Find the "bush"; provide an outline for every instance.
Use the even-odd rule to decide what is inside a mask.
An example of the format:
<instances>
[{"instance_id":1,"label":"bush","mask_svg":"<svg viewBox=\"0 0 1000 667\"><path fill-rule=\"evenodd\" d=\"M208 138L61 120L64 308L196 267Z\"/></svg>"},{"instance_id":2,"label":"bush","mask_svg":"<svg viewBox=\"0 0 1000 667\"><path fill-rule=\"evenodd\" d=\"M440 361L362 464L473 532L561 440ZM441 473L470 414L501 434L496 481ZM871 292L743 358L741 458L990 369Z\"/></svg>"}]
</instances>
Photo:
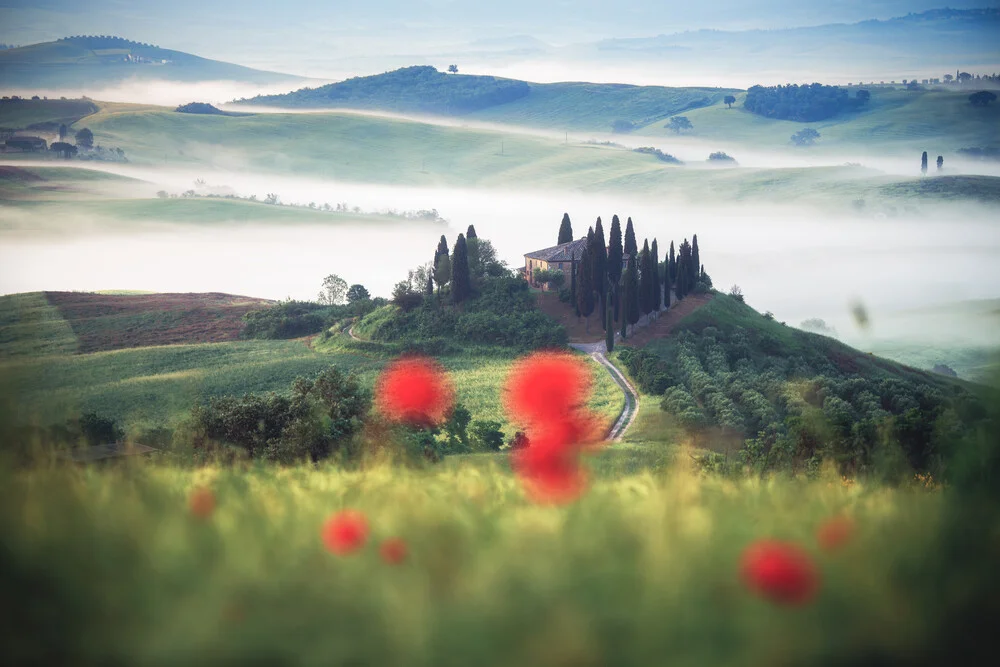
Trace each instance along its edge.
<instances>
[{"instance_id":1,"label":"bush","mask_svg":"<svg viewBox=\"0 0 1000 667\"><path fill-rule=\"evenodd\" d=\"M744 108L753 113L770 118L807 122L819 121L835 116L841 112L857 108L863 105L867 98L859 94L856 98L850 98L846 89L814 83L801 86L793 84L782 86L765 87L757 85L748 89L744 104Z\"/></svg>"},{"instance_id":2,"label":"bush","mask_svg":"<svg viewBox=\"0 0 1000 667\"><path fill-rule=\"evenodd\" d=\"M475 420L471 422L470 433L470 439L474 448L480 451L496 452L501 450L504 443L503 433L500 429L501 424L499 422L486 420Z\"/></svg>"},{"instance_id":3,"label":"bush","mask_svg":"<svg viewBox=\"0 0 1000 667\"><path fill-rule=\"evenodd\" d=\"M731 162L735 163L736 160L724 152L720 151L709 154L708 161L723 162Z\"/></svg>"},{"instance_id":4,"label":"bush","mask_svg":"<svg viewBox=\"0 0 1000 667\"><path fill-rule=\"evenodd\" d=\"M739 286L734 284L730 289L728 295L741 303L745 302L743 293Z\"/></svg>"},{"instance_id":5,"label":"bush","mask_svg":"<svg viewBox=\"0 0 1000 667\"><path fill-rule=\"evenodd\" d=\"M241 337L249 339L284 339L295 338L318 333L329 327L334 321L351 315L354 310L346 306L323 306L312 302L286 301L270 307L245 313Z\"/></svg>"}]
</instances>

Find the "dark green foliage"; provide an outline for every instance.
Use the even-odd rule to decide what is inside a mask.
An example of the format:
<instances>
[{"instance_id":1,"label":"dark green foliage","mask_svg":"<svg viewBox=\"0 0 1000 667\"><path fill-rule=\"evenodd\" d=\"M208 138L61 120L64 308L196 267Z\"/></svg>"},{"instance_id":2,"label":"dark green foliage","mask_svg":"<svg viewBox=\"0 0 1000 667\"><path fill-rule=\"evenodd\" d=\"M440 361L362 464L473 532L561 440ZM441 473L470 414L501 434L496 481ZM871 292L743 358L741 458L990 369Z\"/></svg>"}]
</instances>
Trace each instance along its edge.
<instances>
[{"instance_id":1,"label":"dark green foliage","mask_svg":"<svg viewBox=\"0 0 1000 667\"><path fill-rule=\"evenodd\" d=\"M469 429L469 438L474 450L490 452L499 452L504 443L504 438L500 423L495 421L485 420L473 420Z\"/></svg>"},{"instance_id":2,"label":"dark green foliage","mask_svg":"<svg viewBox=\"0 0 1000 667\"><path fill-rule=\"evenodd\" d=\"M436 269L439 265L441 255L449 256L449 280L450 278L450 253L447 241L445 235L442 234L439 240L439 242L435 250L433 264L432 264ZM439 286L443 284L445 283L439 283Z\"/></svg>"},{"instance_id":3,"label":"dark green foliage","mask_svg":"<svg viewBox=\"0 0 1000 667\"><path fill-rule=\"evenodd\" d=\"M737 161L732 157L722 151L718 151L710 154L708 160L712 162L730 162L734 163Z\"/></svg>"},{"instance_id":4,"label":"dark green foliage","mask_svg":"<svg viewBox=\"0 0 1000 667\"><path fill-rule=\"evenodd\" d=\"M288 301L266 308L246 313L241 337L249 339L290 339L319 333L339 319L362 313L362 303L357 303L352 306L326 306L310 302Z\"/></svg>"},{"instance_id":5,"label":"dark green foliage","mask_svg":"<svg viewBox=\"0 0 1000 667\"><path fill-rule=\"evenodd\" d=\"M625 304L626 319L628 323L633 325L637 323L640 317L640 288L636 256L633 256L629 261L625 277L627 288L627 297Z\"/></svg>"},{"instance_id":6,"label":"dark green foliage","mask_svg":"<svg viewBox=\"0 0 1000 667\"><path fill-rule=\"evenodd\" d=\"M178 106L174 112L207 115L215 115L236 117L248 116L252 114L234 112L230 112L221 110L211 104L207 103L192 102L184 105Z\"/></svg>"},{"instance_id":7,"label":"dark green foliage","mask_svg":"<svg viewBox=\"0 0 1000 667\"><path fill-rule=\"evenodd\" d=\"M652 155L659 160L667 163L680 165L684 163L674 156L664 152L659 149L652 147L640 147L633 149L633 152Z\"/></svg>"},{"instance_id":8,"label":"dark green foliage","mask_svg":"<svg viewBox=\"0 0 1000 667\"><path fill-rule=\"evenodd\" d=\"M621 225L618 216L614 215L612 219L609 235L607 254L607 268L608 276L612 284L618 284L622 273L622 260L623 250Z\"/></svg>"},{"instance_id":9,"label":"dark green foliage","mask_svg":"<svg viewBox=\"0 0 1000 667\"><path fill-rule=\"evenodd\" d=\"M819 132L812 128L804 128L791 136L791 141L798 146L812 146L820 136Z\"/></svg>"},{"instance_id":10,"label":"dark green foliage","mask_svg":"<svg viewBox=\"0 0 1000 667\"><path fill-rule=\"evenodd\" d=\"M669 122L663 127L673 130L677 135L683 130L688 130L693 128L693 126L689 119L685 116L677 116L670 118Z\"/></svg>"},{"instance_id":11,"label":"dark green foliage","mask_svg":"<svg viewBox=\"0 0 1000 667\"><path fill-rule=\"evenodd\" d=\"M768 320L737 301L718 295L711 303L683 320L670 336L645 349L619 352L619 356L645 393L664 394L662 407L676 414L687 427L715 426L748 438L747 454L768 466L801 464L815 457L832 460L846 471L860 472L893 467L890 443L900 449L903 466L923 470L935 468L944 454L945 443L957 441L976 413L978 403L958 384L866 355L829 338L792 329Z\"/></svg>"},{"instance_id":12,"label":"dark green foliage","mask_svg":"<svg viewBox=\"0 0 1000 667\"><path fill-rule=\"evenodd\" d=\"M652 309L656 311L660 310L662 303L662 285L659 273L660 266L657 240L654 238L651 248L652 289Z\"/></svg>"},{"instance_id":13,"label":"dark green foliage","mask_svg":"<svg viewBox=\"0 0 1000 667\"><path fill-rule=\"evenodd\" d=\"M349 287L346 296L348 304L354 304L358 302L370 300L371 296L367 289L362 284L354 284Z\"/></svg>"},{"instance_id":14,"label":"dark green foliage","mask_svg":"<svg viewBox=\"0 0 1000 667\"><path fill-rule=\"evenodd\" d=\"M623 250L625 255L629 255L632 259L636 259L638 254L638 248L633 225L631 218L629 217L627 221L625 233Z\"/></svg>"},{"instance_id":15,"label":"dark green foliage","mask_svg":"<svg viewBox=\"0 0 1000 667\"><path fill-rule=\"evenodd\" d=\"M670 308L672 301L672 297L671 293L673 288L673 283L671 273L671 258L667 258L664 262L663 300L665 308ZM672 258L674 248L671 242L670 252Z\"/></svg>"},{"instance_id":16,"label":"dark green foliage","mask_svg":"<svg viewBox=\"0 0 1000 667\"><path fill-rule=\"evenodd\" d=\"M569 302L574 310L576 316L579 317L580 315L577 303L577 290L576 285L577 269L575 263L571 263L571 280Z\"/></svg>"},{"instance_id":17,"label":"dark green foliage","mask_svg":"<svg viewBox=\"0 0 1000 667\"><path fill-rule=\"evenodd\" d=\"M467 229L466 236L466 240L470 240L478 238L474 225L470 224Z\"/></svg>"},{"instance_id":18,"label":"dark green foliage","mask_svg":"<svg viewBox=\"0 0 1000 667\"><path fill-rule=\"evenodd\" d=\"M64 124L60 124L58 132L59 140L63 142L68 134L68 129L67 125L63 123Z\"/></svg>"},{"instance_id":19,"label":"dark green foliage","mask_svg":"<svg viewBox=\"0 0 1000 667\"><path fill-rule=\"evenodd\" d=\"M690 253L689 271L690 285L692 286L698 282L700 275L700 270L701 266L697 235L695 234L692 238Z\"/></svg>"},{"instance_id":20,"label":"dark green foliage","mask_svg":"<svg viewBox=\"0 0 1000 667\"><path fill-rule=\"evenodd\" d=\"M871 96L869 91L865 89L859 89L855 95L855 100L857 105L861 106L865 104L870 101Z\"/></svg>"},{"instance_id":21,"label":"dark green foliage","mask_svg":"<svg viewBox=\"0 0 1000 667\"><path fill-rule=\"evenodd\" d=\"M668 266L670 278L672 283L676 280L676 259L674 242L671 241L669 249L669 253Z\"/></svg>"},{"instance_id":22,"label":"dark green foliage","mask_svg":"<svg viewBox=\"0 0 1000 667\"><path fill-rule=\"evenodd\" d=\"M311 380L299 378L292 383L290 396L269 393L264 395L248 394L241 397L216 398L194 410L193 417L199 434L197 443L202 447L215 443L237 447L250 457L285 462L291 462L308 458L313 461L324 458L341 448L359 428L370 404L370 396L361 386L357 378L330 367Z\"/></svg>"},{"instance_id":23,"label":"dark green foliage","mask_svg":"<svg viewBox=\"0 0 1000 667\"><path fill-rule=\"evenodd\" d=\"M589 317L594 309L593 268L589 247L583 250L578 266L577 289L577 307L581 316L585 317Z\"/></svg>"},{"instance_id":24,"label":"dark green foliage","mask_svg":"<svg viewBox=\"0 0 1000 667\"><path fill-rule=\"evenodd\" d=\"M485 279L477 296L466 301L460 310L444 300L428 299L408 312L393 308L376 311L370 317L377 320L377 324L369 331L369 337L380 344L405 345L415 351L419 345L422 353L434 355L449 353L456 348L450 342L465 344L499 345L521 350L526 350L565 345L567 338L565 329L538 310L535 300L525 279L509 276Z\"/></svg>"},{"instance_id":25,"label":"dark green foliage","mask_svg":"<svg viewBox=\"0 0 1000 667\"><path fill-rule=\"evenodd\" d=\"M993 92L984 90L970 95L968 99L973 106L986 106L990 103L996 101L997 97Z\"/></svg>"},{"instance_id":26,"label":"dark green foliage","mask_svg":"<svg viewBox=\"0 0 1000 667\"><path fill-rule=\"evenodd\" d=\"M940 171L943 169L943 165L944 161L943 156L938 155L936 163L937 165L937 170Z\"/></svg>"},{"instance_id":27,"label":"dark green foliage","mask_svg":"<svg viewBox=\"0 0 1000 667\"><path fill-rule=\"evenodd\" d=\"M61 141L52 143L49 148L51 152L61 153L65 159L69 159L78 153L77 147L66 142Z\"/></svg>"},{"instance_id":28,"label":"dark green foliage","mask_svg":"<svg viewBox=\"0 0 1000 667\"><path fill-rule=\"evenodd\" d=\"M471 284L466 240L463 234L459 234L452 256L451 296L455 303L461 303L471 297Z\"/></svg>"},{"instance_id":29,"label":"dark green foliage","mask_svg":"<svg viewBox=\"0 0 1000 667\"><path fill-rule=\"evenodd\" d=\"M928 152L924 151L921 158L921 173L926 174L928 167Z\"/></svg>"},{"instance_id":30,"label":"dark green foliage","mask_svg":"<svg viewBox=\"0 0 1000 667\"><path fill-rule=\"evenodd\" d=\"M613 310L611 304L608 302L605 312L606 351L610 353L614 350L614 344L615 336Z\"/></svg>"},{"instance_id":31,"label":"dark green foliage","mask_svg":"<svg viewBox=\"0 0 1000 667\"><path fill-rule=\"evenodd\" d=\"M734 96L730 95L726 95L724 98L723 102L727 105L728 108L732 108L732 104L736 103L736 99Z\"/></svg>"},{"instance_id":32,"label":"dark green foliage","mask_svg":"<svg viewBox=\"0 0 1000 667\"><path fill-rule=\"evenodd\" d=\"M631 121L623 119L618 119L612 122L612 133L629 133L636 129L635 124Z\"/></svg>"},{"instance_id":33,"label":"dark green foliage","mask_svg":"<svg viewBox=\"0 0 1000 667\"><path fill-rule=\"evenodd\" d=\"M817 83L801 86L794 84L773 87L753 86L748 90L744 103L744 108L753 113L770 118L808 122L827 119L845 111L858 108L863 102L856 98L850 98L847 91L836 86L828 86Z\"/></svg>"},{"instance_id":34,"label":"dark green foliage","mask_svg":"<svg viewBox=\"0 0 1000 667\"><path fill-rule=\"evenodd\" d=\"M652 311L652 296L654 279L653 276L654 270L651 259L651 253L649 247L648 240L644 240L644 245L639 255L639 266L640 270L638 303L641 314L646 315Z\"/></svg>"},{"instance_id":35,"label":"dark green foliage","mask_svg":"<svg viewBox=\"0 0 1000 667\"><path fill-rule=\"evenodd\" d=\"M83 128L75 134L75 141L77 146L89 149L93 147L93 132L87 128Z\"/></svg>"},{"instance_id":36,"label":"dark green foliage","mask_svg":"<svg viewBox=\"0 0 1000 667\"><path fill-rule=\"evenodd\" d=\"M351 78L341 82L315 88L305 88L287 95L258 96L247 101L252 104L278 104L282 106L321 107L342 106L358 108L445 114L462 114L510 102L528 95L530 86L525 82L488 76L452 75L441 72L430 66L412 66L373 76Z\"/></svg>"},{"instance_id":37,"label":"dark green foliage","mask_svg":"<svg viewBox=\"0 0 1000 667\"><path fill-rule=\"evenodd\" d=\"M412 310L420 306L424 301L424 295L420 292L416 291L409 281L400 281L395 284L392 294L392 303L405 312Z\"/></svg>"},{"instance_id":38,"label":"dark green foliage","mask_svg":"<svg viewBox=\"0 0 1000 667\"><path fill-rule=\"evenodd\" d=\"M115 443L123 439L124 433L114 420L103 417L95 413L89 412L82 415L76 423L70 425L77 430L81 439L90 446Z\"/></svg>"},{"instance_id":39,"label":"dark green foliage","mask_svg":"<svg viewBox=\"0 0 1000 667\"><path fill-rule=\"evenodd\" d=\"M471 421L471 413L459 402L454 407L447 421L442 428L447 440L447 454L469 453L470 449L470 440L468 432L468 428Z\"/></svg>"},{"instance_id":40,"label":"dark green foliage","mask_svg":"<svg viewBox=\"0 0 1000 667\"><path fill-rule=\"evenodd\" d=\"M593 286L598 295L597 306L600 313L605 313L608 294L607 257L607 248L601 218L598 217L594 228L593 259L594 272L593 277ZM602 317L602 326L606 324Z\"/></svg>"},{"instance_id":41,"label":"dark green foliage","mask_svg":"<svg viewBox=\"0 0 1000 667\"><path fill-rule=\"evenodd\" d=\"M558 236L557 245L571 242L573 239L573 235L570 217L569 217L568 213L564 213L559 229Z\"/></svg>"},{"instance_id":42,"label":"dark green foliage","mask_svg":"<svg viewBox=\"0 0 1000 667\"><path fill-rule=\"evenodd\" d=\"M679 248L677 258L676 281L674 285L675 293L678 300L680 300L687 296L694 285L694 275L692 255L692 247L685 238Z\"/></svg>"}]
</instances>

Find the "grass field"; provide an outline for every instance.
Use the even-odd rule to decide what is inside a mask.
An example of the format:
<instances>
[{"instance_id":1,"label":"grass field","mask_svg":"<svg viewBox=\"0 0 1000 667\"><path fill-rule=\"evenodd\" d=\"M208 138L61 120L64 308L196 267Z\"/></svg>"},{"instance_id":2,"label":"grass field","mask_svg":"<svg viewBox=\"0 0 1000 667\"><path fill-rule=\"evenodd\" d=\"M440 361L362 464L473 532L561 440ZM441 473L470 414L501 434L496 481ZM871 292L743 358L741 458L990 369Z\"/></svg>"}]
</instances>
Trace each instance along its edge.
<instances>
[{"instance_id":1,"label":"grass field","mask_svg":"<svg viewBox=\"0 0 1000 667\"><path fill-rule=\"evenodd\" d=\"M804 127L812 127L822 135L816 148L889 149L895 153L927 150L931 152L952 154L960 147L995 145L998 139L996 128L1000 123L1000 106L975 107L968 102L970 92L885 90L872 88L870 104L857 112L841 114L831 119L810 123L769 119L742 109L745 93L736 95L737 101L731 109L721 103L684 112L693 125L693 130L684 134L693 138L726 140L757 147L792 148L790 136ZM637 130L641 134L676 138L675 133L663 127L664 123L659 121Z\"/></svg>"},{"instance_id":2,"label":"grass field","mask_svg":"<svg viewBox=\"0 0 1000 667\"><path fill-rule=\"evenodd\" d=\"M50 132L54 128L57 133L60 124L70 125L98 110L98 106L90 100L68 99L33 100L24 99L20 100L0 100L0 127L15 129L26 129L39 126Z\"/></svg>"},{"instance_id":3,"label":"grass field","mask_svg":"<svg viewBox=\"0 0 1000 667\"><path fill-rule=\"evenodd\" d=\"M4 629L6 655L17 663L28 659L157 665L199 662L292 664L497 665L738 665L865 664L875 655L885 664L914 664L914 659L944 652L960 662L974 649L953 636L970 604L982 604L992 581L983 530L961 533L952 521L968 521L943 493L918 483L893 489L826 476L815 481L702 478L679 465L666 472L598 478L585 498L566 508L539 507L526 501L515 478L494 463L483 463L416 471L378 467L353 472L331 467L177 468L153 464L74 469L53 468L4 474L0 487L0 527L5 537L3 578L14 598L31 599ZM740 554L754 539L788 539L801 545L819 572L818 594L799 606L781 606L753 595L740 577ZM359 552L340 557L324 550L320 534L324 520L344 507L364 512L372 530ZM844 548L826 552L817 545L816 528L837 514L848 516L857 528ZM398 565L381 561L377 550L389 536L405 540L406 556ZM215 509L199 518L187 506L195 488L212 489ZM973 589L962 588L962 576L979 577Z\"/></svg>"}]
</instances>

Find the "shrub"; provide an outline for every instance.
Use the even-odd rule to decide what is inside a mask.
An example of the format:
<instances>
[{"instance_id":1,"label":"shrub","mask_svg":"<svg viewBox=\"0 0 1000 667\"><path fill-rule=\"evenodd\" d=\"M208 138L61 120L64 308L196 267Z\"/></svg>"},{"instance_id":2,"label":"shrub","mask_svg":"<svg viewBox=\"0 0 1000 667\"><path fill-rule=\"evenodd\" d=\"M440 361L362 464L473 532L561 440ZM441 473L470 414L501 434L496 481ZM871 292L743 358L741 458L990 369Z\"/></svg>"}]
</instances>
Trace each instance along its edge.
<instances>
[{"instance_id":1,"label":"shrub","mask_svg":"<svg viewBox=\"0 0 1000 667\"><path fill-rule=\"evenodd\" d=\"M741 303L745 302L743 293L739 286L734 284L730 289L728 295Z\"/></svg>"},{"instance_id":2,"label":"shrub","mask_svg":"<svg viewBox=\"0 0 1000 667\"><path fill-rule=\"evenodd\" d=\"M335 320L351 315L353 310L345 306L323 306L312 302L286 301L273 306L245 313L241 337L251 339L289 339L318 333L330 326Z\"/></svg>"},{"instance_id":3,"label":"shrub","mask_svg":"<svg viewBox=\"0 0 1000 667\"><path fill-rule=\"evenodd\" d=\"M710 153L708 159L709 161L724 162L731 162L736 163L735 159L730 156L726 153L721 151Z\"/></svg>"},{"instance_id":4,"label":"shrub","mask_svg":"<svg viewBox=\"0 0 1000 667\"><path fill-rule=\"evenodd\" d=\"M493 452L500 451L504 443L503 433L500 429L501 424L499 422L486 420L475 420L471 423L470 432L470 440L474 448L481 451L486 451Z\"/></svg>"}]
</instances>

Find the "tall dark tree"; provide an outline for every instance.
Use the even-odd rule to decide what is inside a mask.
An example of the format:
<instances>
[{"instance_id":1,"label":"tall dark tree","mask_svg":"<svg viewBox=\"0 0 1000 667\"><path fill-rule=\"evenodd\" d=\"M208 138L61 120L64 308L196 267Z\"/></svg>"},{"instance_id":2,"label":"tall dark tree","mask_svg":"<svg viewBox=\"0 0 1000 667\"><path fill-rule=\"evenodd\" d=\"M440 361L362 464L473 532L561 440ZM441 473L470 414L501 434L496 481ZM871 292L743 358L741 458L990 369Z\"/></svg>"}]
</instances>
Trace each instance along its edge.
<instances>
[{"instance_id":1,"label":"tall dark tree","mask_svg":"<svg viewBox=\"0 0 1000 667\"><path fill-rule=\"evenodd\" d=\"M467 241L478 238L474 225L470 224L467 229L466 236Z\"/></svg>"},{"instance_id":2,"label":"tall dark tree","mask_svg":"<svg viewBox=\"0 0 1000 667\"><path fill-rule=\"evenodd\" d=\"M589 248L584 248L578 265L577 290L577 305L580 315L588 319L594 310L594 305L592 277L592 264L589 251ZM589 333L589 318L586 327Z\"/></svg>"},{"instance_id":3,"label":"tall dark tree","mask_svg":"<svg viewBox=\"0 0 1000 667\"><path fill-rule=\"evenodd\" d=\"M701 266L699 253L698 240L696 233L692 239L691 251L690 274L690 278L689 285L692 287L698 282L700 267Z\"/></svg>"},{"instance_id":4,"label":"tall dark tree","mask_svg":"<svg viewBox=\"0 0 1000 667\"><path fill-rule=\"evenodd\" d=\"M676 281L674 287L678 300L685 298L688 294L692 286L691 281L691 246L685 238L679 248L677 263L677 272Z\"/></svg>"},{"instance_id":5,"label":"tall dark tree","mask_svg":"<svg viewBox=\"0 0 1000 667\"><path fill-rule=\"evenodd\" d=\"M626 278L628 297L625 304L625 308L627 315L626 319L629 324L634 325L637 323L640 317L639 292L640 287L636 257L632 256L629 261Z\"/></svg>"},{"instance_id":6,"label":"tall dark tree","mask_svg":"<svg viewBox=\"0 0 1000 667\"><path fill-rule=\"evenodd\" d=\"M61 124L59 128L58 134L60 141L64 141L68 133L68 128L66 124Z\"/></svg>"},{"instance_id":7,"label":"tall dark tree","mask_svg":"<svg viewBox=\"0 0 1000 667\"><path fill-rule=\"evenodd\" d=\"M628 293L629 285L627 267L620 281L618 290L620 294L618 312L616 312L616 317L620 317L621 325L621 329L620 333L623 341L627 338L628 318L627 313Z\"/></svg>"},{"instance_id":8,"label":"tall dark tree","mask_svg":"<svg viewBox=\"0 0 1000 667\"><path fill-rule=\"evenodd\" d=\"M654 237L651 247L652 260L651 264L653 268L653 286L652 299L654 312L658 312L662 304L662 284L659 275L659 258L657 241Z\"/></svg>"},{"instance_id":9,"label":"tall dark tree","mask_svg":"<svg viewBox=\"0 0 1000 667\"><path fill-rule=\"evenodd\" d=\"M441 235L439 242L435 251L434 258L434 265L436 268L441 255L450 255L450 252L446 238L444 235Z\"/></svg>"},{"instance_id":10,"label":"tall dark tree","mask_svg":"<svg viewBox=\"0 0 1000 667\"><path fill-rule=\"evenodd\" d=\"M928 168L928 155L926 151L922 152L921 165L921 172L926 175Z\"/></svg>"},{"instance_id":11,"label":"tall dark tree","mask_svg":"<svg viewBox=\"0 0 1000 667\"><path fill-rule=\"evenodd\" d=\"M651 255L648 240L644 240L644 245L639 254L639 268L640 272L639 279L639 306L641 314L645 315L650 313L652 309L651 297L652 293L652 282Z\"/></svg>"},{"instance_id":12,"label":"tall dark tree","mask_svg":"<svg viewBox=\"0 0 1000 667\"><path fill-rule=\"evenodd\" d=\"M937 170L940 171L943 169L944 157L939 155L936 162L937 166Z\"/></svg>"},{"instance_id":13,"label":"tall dark tree","mask_svg":"<svg viewBox=\"0 0 1000 667\"><path fill-rule=\"evenodd\" d=\"M631 218L628 218L625 232L623 249L625 254L630 256L636 258L638 254L638 249L633 224Z\"/></svg>"},{"instance_id":14,"label":"tall dark tree","mask_svg":"<svg viewBox=\"0 0 1000 667\"><path fill-rule=\"evenodd\" d=\"M577 289L576 285L577 279L577 270L578 262L573 261L571 264L571 275L570 298L570 302L574 310L575 315L578 317L580 316L579 308L577 302Z\"/></svg>"},{"instance_id":15,"label":"tall dark tree","mask_svg":"<svg viewBox=\"0 0 1000 667\"><path fill-rule=\"evenodd\" d=\"M618 216L614 215L611 223L607 255L607 272L612 291L611 297L616 321L617 323L620 310L620 287L622 271L622 257L623 253L621 225Z\"/></svg>"},{"instance_id":16,"label":"tall dark tree","mask_svg":"<svg viewBox=\"0 0 1000 667\"><path fill-rule=\"evenodd\" d=\"M671 305L671 293L673 286L673 282L671 277L670 262L669 258L664 261L664 274L663 293L664 305L668 310ZM673 249L673 245L671 242L671 252Z\"/></svg>"},{"instance_id":17,"label":"tall dark tree","mask_svg":"<svg viewBox=\"0 0 1000 667\"><path fill-rule=\"evenodd\" d=\"M564 213L559 230L557 244L559 245L573 241L573 235L571 223L568 213Z\"/></svg>"},{"instance_id":18,"label":"tall dark tree","mask_svg":"<svg viewBox=\"0 0 1000 667\"><path fill-rule=\"evenodd\" d=\"M604 318L606 337L606 349L609 353L613 351L615 334L614 327L614 321L611 304L608 302Z\"/></svg>"},{"instance_id":19,"label":"tall dark tree","mask_svg":"<svg viewBox=\"0 0 1000 667\"><path fill-rule=\"evenodd\" d=\"M672 285L676 282L676 259L674 242L671 241L669 249L668 269Z\"/></svg>"},{"instance_id":20,"label":"tall dark tree","mask_svg":"<svg viewBox=\"0 0 1000 667\"><path fill-rule=\"evenodd\" d=\"M471 285L466 240L463 234L458 235L452 255L451 295L454 303L460 303L471 297Z\"/></svg>"},{"instance_id":21,"label":"tall dark tree","mask_svg":"<svg viewBox=\"0 0 1000 667\"><path fill-rule=\"evenodd\" d=\"M599 298L598 306L602 315L605 313L607 302L608 287L607 268L607 250L604 231L601 218L598 217L595 225L594 234L594 251L595 255L593 260L594 268L594 286ZM602 318L602 325L605 323Z\"/></svg>"}]
</instances>

